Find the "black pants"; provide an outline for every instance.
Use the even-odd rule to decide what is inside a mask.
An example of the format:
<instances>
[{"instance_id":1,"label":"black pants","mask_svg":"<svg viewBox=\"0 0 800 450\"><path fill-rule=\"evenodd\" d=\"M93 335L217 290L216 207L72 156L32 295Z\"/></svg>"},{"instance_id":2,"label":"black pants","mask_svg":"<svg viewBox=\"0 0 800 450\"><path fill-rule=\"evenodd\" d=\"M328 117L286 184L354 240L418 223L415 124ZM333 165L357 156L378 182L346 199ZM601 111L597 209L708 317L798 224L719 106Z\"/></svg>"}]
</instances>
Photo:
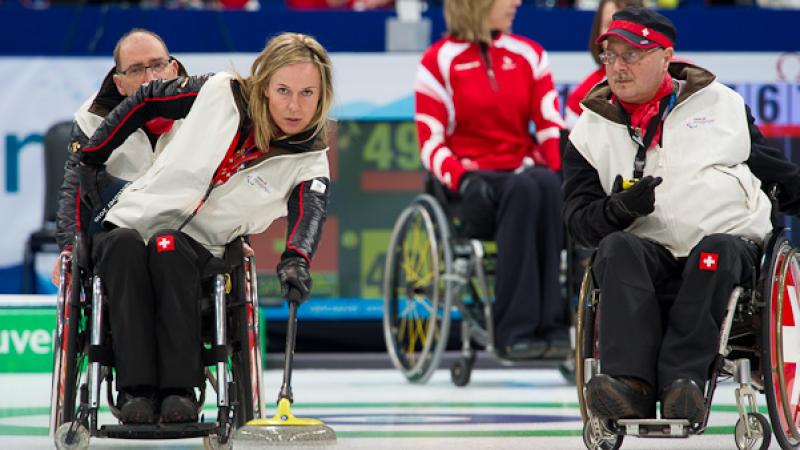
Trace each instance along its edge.
<instances>
[{"instance_id":1,"label":"black pants","mask_svg":"<svg viewBox=\"0 0 800 450\"><path fill-rule=\"evenodd\" d=\"M561 297L559 283L560 255L563 239L563 230L560 214L562 201L559 176L547 169L536 167L517 174L510 172L480 172L480 176L492 187L497 204L495 212L495 239L497 247L497 262L495 280L495 291L496 299L493 309L496 344L500 349L521 340L534 338L567 339L568 328L565 304ZM487 211L470 211L470 201L461 205L464 220L487 213Z\"/></svg>"},{"instance_id":2,"label":"black pants","mask_svg":"<svg viewBox=\"0 0 800 450\"><path fill-rule=\"evenodd\" d=\"M755 244L732 235L715 234L705 237L692 250L687 258L676 258L662 246L627 232L617 232L605 237L600 243L592 269L601 291L599 330L601 372L613 376L636 376L660 390L678 378L689 378L704 387L719 346L720 327L726 312L728 299L734 287L751 279L753 267L757 266L760 251Z\"/></svg>"},{"instance_id":3,"label":"black pants","mask_svg":"<svg viewBox=\"0 0 800 450\"><path fill-rule=\"evenodd\" d=\"M204 382L201 354L201 312L200 307L202 270L212 255L201 245L185 234L174 230L164 230L154 234L147 245L135 230L117 228L97 235L93 239L93 255L96 271L101 277L106 293L112 337L118 388L146 386L164 389L200 386Z\"/></svg>"}]
</instances>

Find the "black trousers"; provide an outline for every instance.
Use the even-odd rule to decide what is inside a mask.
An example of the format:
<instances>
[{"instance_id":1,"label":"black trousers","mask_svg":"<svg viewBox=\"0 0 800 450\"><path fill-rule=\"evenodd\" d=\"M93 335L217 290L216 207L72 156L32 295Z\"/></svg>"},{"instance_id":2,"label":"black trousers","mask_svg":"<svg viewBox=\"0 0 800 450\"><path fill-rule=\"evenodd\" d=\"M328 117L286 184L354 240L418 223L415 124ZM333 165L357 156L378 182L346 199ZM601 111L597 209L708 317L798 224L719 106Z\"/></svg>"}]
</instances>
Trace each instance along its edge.
<instances>
[{"instance_id":1,"label":"black trousers","mask_svg":"<svg viewBox=\"0 0 800 450\"><path fill-rule=\"evenodd\" d=\"M600 243L593 266L593 271L601 292L599 327L601 372L613 376L633 376L645 380L660 391L677 378L690 378L702 387L708 379L711 365L719 347L720 327L725 315L730 294L735 286L751 279L753 267L757 267L760 251L756 245L739 237L723 234L710 235L701 240L686 258L675 258L665 247L627 232L615 232L603 239Z\"/></svg>"},{"instance_id":2,"label":"black trousers","mask_svg":"<svg viewBox=\"0 0 800 450\"><path fill-rule=\"evenodd\" d=\"M521 340L531 338L568 339L568 327L565 304L561 297L559 281L560 260L563 238L563 228L560 216L562 201L559 176L545 168L536 167L517 174L510 172L480 172L480 176L492 187L497 204L495 215L495 239L497 247L497 262L495 280L495 302L493 308L496 344L500 349ZM462 216L464 220L488 213L484 210L470 211L475 205L465 201L462 205Z\"/></svg>"},{"instance_id":3,"label":"black trousers","mask_svg":"<svg viewBox=\"0 0 800 450\"><path fill-rule=\"evenodd\" d=\"M202 270L212 255L201 245L185 234L174 230L163 230L155 234L146 245L138 232L130 229L118 228L97 234L93 239L92 254L96 271L101 277L106 292L116 371L118 388L139 387L145 386L164 389L200 386L204 380L201 352L201 311L200 307Z\"/></svg>"}]
</instances>

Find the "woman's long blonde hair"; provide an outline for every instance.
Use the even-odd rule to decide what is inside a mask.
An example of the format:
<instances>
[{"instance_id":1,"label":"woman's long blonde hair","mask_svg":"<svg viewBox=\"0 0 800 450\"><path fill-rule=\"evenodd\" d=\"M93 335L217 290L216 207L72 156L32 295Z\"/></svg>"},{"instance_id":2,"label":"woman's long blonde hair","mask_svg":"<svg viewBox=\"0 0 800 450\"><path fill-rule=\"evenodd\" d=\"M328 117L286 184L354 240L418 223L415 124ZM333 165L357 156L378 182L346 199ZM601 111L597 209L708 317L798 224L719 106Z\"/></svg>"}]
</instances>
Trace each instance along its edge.
<instances>
[{"instance_id":1,"label":"woman's long blonde hair","mask_svg":"<svg viewBox=\"0 0 800 450\"><path fill-rule=\"evenodd\" d=\"M446 33L451 37L472 42L478 42L491 43L491 31L488 24L488 17L494 0L444 0L444 16L447 29Z\"/></svg>"},{"instance_id":2,"label":"woman's long blonde hair","mask_svg":"<svg viewBox=\"0 0 800 450\"><path fill-rule=\"evenodd\" d=\"M310 36L297 33L282 33L269 40L266 46L253 63L250 76L240 80L244 89L248 104L248 111L253 122L253 131L255 143L260 150L268 151L271 140L281 136L281 130L274 124L270 115L268 99L265 94L266 89L273 74L281 68L290 65L309 62L316 66L321 76L321 85L319 102L309 127L315 129L312 137L322 133L323 139L328 114L333 102L332 64L329 55L319 42Z\"/></svg>"}]
</instances>

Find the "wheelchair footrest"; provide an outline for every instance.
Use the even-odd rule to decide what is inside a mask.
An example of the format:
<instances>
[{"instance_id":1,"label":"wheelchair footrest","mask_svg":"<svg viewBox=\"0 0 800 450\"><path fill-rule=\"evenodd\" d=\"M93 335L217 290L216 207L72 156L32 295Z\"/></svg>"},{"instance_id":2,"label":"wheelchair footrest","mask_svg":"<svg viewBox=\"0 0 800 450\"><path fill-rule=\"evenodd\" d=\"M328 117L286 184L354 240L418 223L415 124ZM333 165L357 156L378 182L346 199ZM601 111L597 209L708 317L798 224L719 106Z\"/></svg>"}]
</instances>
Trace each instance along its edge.
<instances>
[{"instance_id":1,"label":"wheelchair footrest","mask_svg":"<svg viewBox=\"0 0 800 450\"><path fill-rule=\"evenodd\" d=\"M617 428L621 434L640 437L667 438L686 438L693 431L687 419L621 419L616 421Z\"/></svg>"},{"instance_id":2,"label":"wheelchair footrest","mask_svg":"<svg viewBox=\"0 0 800 450\"><path fill-rule=\"evenodd\" d=\"M216 432L218 424L213 422L197 423L162 424L144 425L103 425L98 431L99 437L104 437L122 439L177 439L199 437L207 436Z\"/></svg>"}]
</instances>

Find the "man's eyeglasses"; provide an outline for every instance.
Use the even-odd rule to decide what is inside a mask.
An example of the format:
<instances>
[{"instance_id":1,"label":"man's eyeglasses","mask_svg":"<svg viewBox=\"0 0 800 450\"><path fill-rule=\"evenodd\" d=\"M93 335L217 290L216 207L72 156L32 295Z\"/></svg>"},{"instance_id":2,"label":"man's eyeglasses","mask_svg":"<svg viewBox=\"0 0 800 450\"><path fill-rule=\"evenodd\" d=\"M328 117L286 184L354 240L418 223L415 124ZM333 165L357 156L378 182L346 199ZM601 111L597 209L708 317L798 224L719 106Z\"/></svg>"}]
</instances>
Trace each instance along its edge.
<instances>
[{"instance_id":1,"label":"man's eyeglasses","mask_svg":"<svg viewBox=\"0 0 800 450\"><path fill-rule=\"evenodd\" d=\"M121 75L133 78L138 78L143 77L149 68L153 73L158 74L162 73L168 66L172 62L172 58L154 61L149 65L138 64L130 66L127 70L118 70L117 73Z\"/></svg>"},{"instance_id":2,"label":"man's eyeglasses","mask_svg":"<svg viewBox=\"0 0 800 450\"><path fill-rule=\"evenodd\" d=\"M602 52L598 55L602 64L606 65L613 64L620 57L625 64L634 64L640 61L648 54L656 50L662 49L659 47L655 47L648 50L629 50L619 54L607 51Z\"/></svg>"}]
</instances>

